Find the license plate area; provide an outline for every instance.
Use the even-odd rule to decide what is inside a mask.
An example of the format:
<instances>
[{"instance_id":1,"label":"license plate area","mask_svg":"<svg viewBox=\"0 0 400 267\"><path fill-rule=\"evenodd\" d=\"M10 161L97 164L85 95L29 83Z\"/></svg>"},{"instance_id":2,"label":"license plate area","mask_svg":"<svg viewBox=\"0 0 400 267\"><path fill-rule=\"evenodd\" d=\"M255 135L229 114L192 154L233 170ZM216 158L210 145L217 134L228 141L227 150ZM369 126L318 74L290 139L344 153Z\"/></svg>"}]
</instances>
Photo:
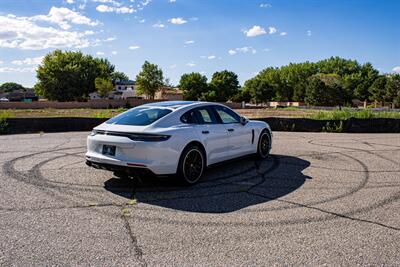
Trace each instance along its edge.
<instances>
[{"instance_id":1,"label":"license plate area","mask_svg":"<svg viewBox=\"0 0 400 267\"><path fill-rule=\"evenodd\" d=\"M102 154L105 155L111 156L115 156L116 148L116 146L108 145L103 145L102 150Z\"/></svg>"}]
</instances>

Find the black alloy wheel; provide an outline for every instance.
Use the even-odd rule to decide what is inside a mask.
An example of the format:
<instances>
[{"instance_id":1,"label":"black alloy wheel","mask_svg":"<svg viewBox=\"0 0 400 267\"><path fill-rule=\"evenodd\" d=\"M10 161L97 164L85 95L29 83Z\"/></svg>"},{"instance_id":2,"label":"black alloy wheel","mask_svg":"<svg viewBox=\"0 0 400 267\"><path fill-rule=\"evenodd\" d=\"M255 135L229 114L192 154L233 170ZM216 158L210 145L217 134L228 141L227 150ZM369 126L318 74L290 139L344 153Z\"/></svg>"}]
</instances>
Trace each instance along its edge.
<instances>
[{"instance_id":1,"label":"black alloy wheel","mask_svg":"<svg viewBox=\"0 0 400 267\"><path fill-rule=\"evenodd\" d=\"M264 159L269 156L271 145L271 139L269 134L267 130L263 130L260 135L258 146L258 153L259 158Z\"/></svg>"},{"instance_id":2,"label":"black alloy wheel","mask_svg":"<svg viewBox=\"0 0 400 267\"><path fill-rule=\"evenodd\" d=\"M188 184L194 184L200 179L202 174L204 170L205 164L204 154L200 148L195 145L193 145L186 148L182 154L180 162L179 170L181 178L183 178L184 182Z\"/></svg>"}]
</instances>

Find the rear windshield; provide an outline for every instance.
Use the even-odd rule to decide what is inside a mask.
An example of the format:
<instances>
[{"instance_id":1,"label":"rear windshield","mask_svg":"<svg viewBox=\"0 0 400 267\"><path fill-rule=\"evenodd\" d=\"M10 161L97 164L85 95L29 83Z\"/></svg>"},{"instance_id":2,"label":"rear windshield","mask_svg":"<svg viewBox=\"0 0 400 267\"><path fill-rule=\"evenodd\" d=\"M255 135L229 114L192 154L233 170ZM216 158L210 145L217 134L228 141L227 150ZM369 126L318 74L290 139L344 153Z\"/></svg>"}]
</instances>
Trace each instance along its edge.
<instances>
[{"instance_id":1,"label":"rear windshield","mask_svg":"<svg viewBox=\"0 0 400 267\"><path fill-rule=\"evenodd\" d=\"M136 107L106 121L107 124L126 125L134 125L138 126L143 125L148 125L154 122L168 114L172 112L170 109L151 107Z\"/></svg>"}]
</instances>

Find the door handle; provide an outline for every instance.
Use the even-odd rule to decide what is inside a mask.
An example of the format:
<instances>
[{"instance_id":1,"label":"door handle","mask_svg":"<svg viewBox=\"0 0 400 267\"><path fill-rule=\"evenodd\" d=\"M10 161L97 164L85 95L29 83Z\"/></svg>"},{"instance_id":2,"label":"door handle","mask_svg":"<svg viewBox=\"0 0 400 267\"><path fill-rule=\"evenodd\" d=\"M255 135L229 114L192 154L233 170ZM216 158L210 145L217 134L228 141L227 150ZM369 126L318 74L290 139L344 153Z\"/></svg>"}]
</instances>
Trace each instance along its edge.
<instances>
[{"instance_id":1,"label":"door handle","mask_svg":"<svg viewBox=\"0 0 400 267\"><path fill-rule=\"evenodd\" d=\"M209 134L209 131L202 131L203 134Z\"/></svg>"},{"instance_id":2,"label":"door handle","mask_svg":"<svg viewBox=\"0 0 400 267\"><path fill-rule=\"evenodd\" d=\"M235 129L231 128L227 130L230 132L233 132L234 130Z\"/></svg>"}]
</instances>

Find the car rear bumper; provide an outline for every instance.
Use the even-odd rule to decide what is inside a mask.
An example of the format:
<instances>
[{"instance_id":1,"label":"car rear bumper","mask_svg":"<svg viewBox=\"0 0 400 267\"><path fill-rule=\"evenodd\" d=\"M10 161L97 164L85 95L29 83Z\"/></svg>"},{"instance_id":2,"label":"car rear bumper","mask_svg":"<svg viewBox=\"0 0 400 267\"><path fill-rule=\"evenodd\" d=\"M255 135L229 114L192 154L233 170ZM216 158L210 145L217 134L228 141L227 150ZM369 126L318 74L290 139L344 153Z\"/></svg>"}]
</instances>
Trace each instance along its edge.
<instances>
[{"instance_id":1,"label":"car rear bumper","mask_svg":"<svg viewBox=\"0 0 400 267\"><path fill-rule=\"evenodd\" d=\"M151 142L133 141L129 138L116 136L96 135L87 137L87 147L86 160L93 166L97 166L107 170L121 169L126 170L147 169L156 175L168 175L176 173L180 155L180 151L174 148L173 140L169 140L160 142ZM116 147L115 155L111 156L102 154L103 145L110 145Z\"/></svg>"},{"instance_id":2,"label":"car rear bumper","mask_svg":"<svg viewBox=\"0 0 400 267\"><path fill-rule=\"evenodd\" d=\"M139 176L148 176L146 175L155 176L159 176L157 175L147 168L139 167L130 167L118 165L109 164L105 163L94 162L89 160L86 160L86 165L97 169L101 169L116 172L121 172L134 176L138 175Z\"/></svg>"}]
</instances>

